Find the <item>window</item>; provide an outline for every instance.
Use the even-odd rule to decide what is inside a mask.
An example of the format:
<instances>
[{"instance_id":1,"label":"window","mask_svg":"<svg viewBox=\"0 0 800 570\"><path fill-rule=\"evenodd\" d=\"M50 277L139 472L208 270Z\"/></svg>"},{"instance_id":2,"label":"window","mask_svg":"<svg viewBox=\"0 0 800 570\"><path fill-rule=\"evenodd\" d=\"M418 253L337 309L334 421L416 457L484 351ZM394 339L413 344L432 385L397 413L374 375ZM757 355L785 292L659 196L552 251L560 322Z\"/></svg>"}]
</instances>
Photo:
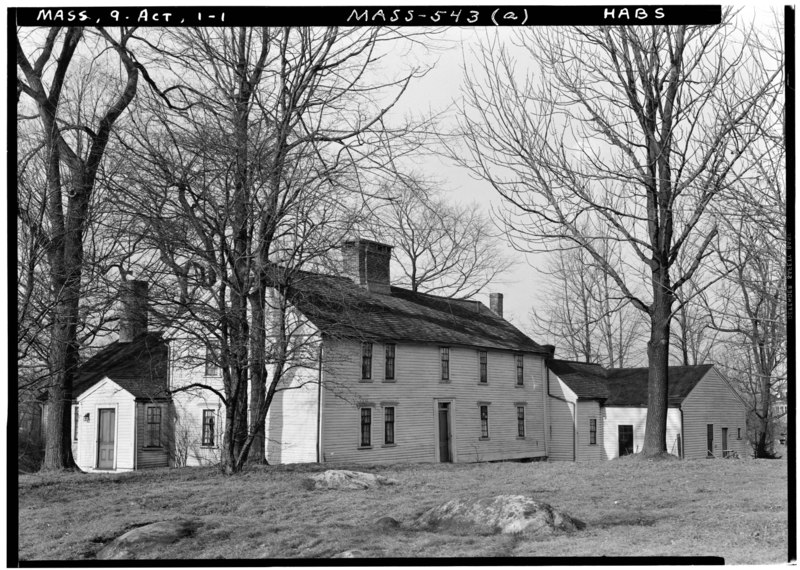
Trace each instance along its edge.
<instances>
[{"instance_id":1,"label":"window","mask_svg":"<svg viewBox=\"0 0 800 570\"><path fill-rule=\"evenodd\" d=\"M479 351L479 383L488 383L487 355L487 351Z\"/></svg>"},{"instance_id":2,"label":"window","mask_svg":"<svg viewBox=\"0 0 800 570\"><path fill-rule=\"evenodd\" d=\"M488 416L488 405L480 405L481 434L481 439L488 439L489 435Z\"/></svg>"},{"instance_id":3,"label":"window","mask_svg":"<svg viewBox=\"0 0 800 570\"><path fill-rule=\"evenodd\" d=\"M519 354L515 355L516 365L516 385L523 386L523 365L524 367L523 360L523 355Z\"/></svg>"},{"instance_id":4,"label":"window","mask_svg":"<svg viewBox=\"0 0 800 570\"><path fill-rule=\"evenodd\" d=\"M361 408L361 428L360 447L371 447L371 426L372 412L371 408Z\"/></svg>"},{"instance_id":5,"label":"window","mask_svg":"<svg viewBox=\"0 0 800 570\"><path fill-rule=\"evenodd\" d=\"M395 376L395 352L396 344L385 344L385 380L394 380Z\"/></svg>"},{"instance_id":6,"label":"window","mask_svg":"<svg viewBox=\"0 0 800 570\"><path fill-rule=\"evenodd\" d=\"M73 420L74 425L73 434L73 440L76 441L78 440L79 418L80 418L79 407L75 405L74 409Z\"/></svg>"},{"instance_id":7,"label":"window","mask_svg":"<svg viewBox=\"0 0 800 570\"><path fill-rule=\"evenodd\" d=\"M596 442L597 430L597 420L594 418L589 418L589 445L596 445L597 441Z\"/></svg>"},{"instance_id":8,"label":"window","mask_svg":"<svg viewBox=\"0 0 800 570\"><path fill-rule=\"evenodd\" d=\"M362 379L367 380L371 379L372 361L372 343L368 342L362 342Z\"/></svg>"},{"instance_id":9,"label":"window","mask_svg":"<svg viewBox=\"0 0 800 570\"><path fill-rule=\"evenodd\" d=\"M441 357L441 381L449 381L449 347L440 347Z\"/></svg>"},{"instance_id":10,"label":"window","mask_svg":"<svg viewBox=\"0 0 800 570\"><path fill-rule=\"evenodd\" d=\"M148 406L146 409L146 440L145 447L161 447L161 408L156 406Z\"/></svg>"},{"instance_id":11,"label":"window","mask_svg":"<svg viewBox=\"0 0 800 570\"><path fill-rule=\"evenodd\" d=\"M524 406L517 406L517 417L518 437L523 438L525 437L525 410Z\"/></svg>"},{"instance_id":12,"label":"window","mask_svg":"<svg viewBox=\"0 0 800 570\"><path fill-rule=\"evenodd\" d=\"M395 407L386 407L384 410L384 421L385 425L384 440L385 445L392 445L395 443L394 438Z\"/></svg>"},{"instance_id":13,"label":"window","mask_svg":"<svg viewBox=\"0 0 800 570\"><path fill-rule=\"evenodd\" d=\"M741 428L737 428L737 439L740 440L742 439L741 430Z\"/></svg>"},{"instance_id":14,"label":"window","mask_svg":"<svg viewBox=\"0 0 800 570\"><path fill-rule=\"evenodd\" d=\"M221 376L221 368L219 364L220 348L220 343L217 341L210 341L206 347L205 370L205 376Z\"/></svg>"},{"instance_id":15,"label":"window","mask_svg":"<svg viewBox=\"0 0 800 570\"><path fill-rule=\"evenodd\" d=\"M216 414L215 410L203 410L202 422L202 440L201 445L204 446L211 447L215 446L215 420Z\"/></svg>"}]
</instances>

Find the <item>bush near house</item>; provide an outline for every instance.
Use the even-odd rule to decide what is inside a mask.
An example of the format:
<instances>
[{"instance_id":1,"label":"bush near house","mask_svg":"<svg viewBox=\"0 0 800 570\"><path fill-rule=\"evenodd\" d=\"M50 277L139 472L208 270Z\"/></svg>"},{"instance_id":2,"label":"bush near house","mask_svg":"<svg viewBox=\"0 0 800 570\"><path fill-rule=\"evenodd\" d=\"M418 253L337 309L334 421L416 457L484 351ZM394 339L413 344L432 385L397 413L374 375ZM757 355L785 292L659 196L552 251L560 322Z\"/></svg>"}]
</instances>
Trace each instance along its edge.
<instances>
[{"instance_id":1,"label":"bush near house","mask_svg":"<svg viewBox=\"0 0 800 570\"><path fill-rule=\"evenodd\" d=\"M20 476L19 522L20 558L27 561L60 559L91 560L105 544L132 528L152 522L184 518L198 519L203 524L193 536L142 552L143 558L329 558L345 550L358 549L364 556L399 557L638 556L722 556L727 563L781 563L787 559L787 462L762 460L685 460L657 461L629 458L599 463L503 463L370 466L336 466L385 475L399 484L360 491L315 491L302 484L306 477L331 467L317 464L253 467L236 477L225 477L215 468L160 469L109 475L73 473ZM527 495L547 503L586 523L586 530L531 539L505 535L488 535L454 530L433 532L408 529L408 523L424 510L451 499L489 497L501 494ZM375 522L388 515L402 523L391 531Z\"/></svg>"}]
</instances>

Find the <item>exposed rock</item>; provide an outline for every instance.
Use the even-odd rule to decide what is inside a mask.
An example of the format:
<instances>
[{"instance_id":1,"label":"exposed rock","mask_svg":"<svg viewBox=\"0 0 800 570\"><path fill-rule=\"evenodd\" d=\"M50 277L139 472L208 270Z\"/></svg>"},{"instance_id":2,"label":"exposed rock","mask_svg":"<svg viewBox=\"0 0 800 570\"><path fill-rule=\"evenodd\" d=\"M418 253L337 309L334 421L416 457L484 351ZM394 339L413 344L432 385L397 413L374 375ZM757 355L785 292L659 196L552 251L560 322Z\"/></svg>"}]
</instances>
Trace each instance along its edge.
<instances>
[{"instance_id":1,"label":"exposed rock","mask_svg":"<svg viewBox=\"0 0 800 570\"><path fill-rule=\"evenodd\" d=\"M371 488L383 485L391 485L398 482L383 476L360 472L345 470L326 470L325 472L309 477L307 481L311 482L306 486L311 489L325 489L354 490Z\"/></svg>"},{"instance_id":2,"label":"exposed rock","mask_svg":"<svg viewBox=\"0 0 800 570\"><path fill-rule=\"evenodd\" d=\"M97 553L96 558L100 560L124 560L137 559L154 546L170 544L193 534L202 523L195 520L178 519L167 521L157 522L136 528L125 533L112 541Z\"/></svg>"},{"instance_id":3,"label":"exposed rock","mask_svg":"<svg viewBox=\"0 0 800 570\"><path fill-rule=\"evenodd\" d=\"M360 550L355 549L351 550L348 550L337 554L332 557L334 558L365 558L365 553Z\"/></svg>"},{"instance_id":4,"label":"exposed rock","mask_svg":"<svg viewBox=\"0 0 800 570\"><path fill-rule=\"evenodd\" d=\"M463 527L467 526L489 533L518 534L548 534L558 530L565 531L574 531L585 527L585 524L554 508L547 504L526 496L501 495L495 497L479 499L461 499L453 500L430 509L421 514L413 523L413 528L433 528L445 526Z\"/></svg>"},{"instance_id":5,"label":"exposed rock","mask_svg":"<svg viewBox=\"0 0 800 570\"><path fill-rule=\"evenodd\" d=\"M383 530L393 530L399 528L400 524L397 520L393 518L388 516L384 516L376 521L376 527Z\"/></svg>"}]
</instances>

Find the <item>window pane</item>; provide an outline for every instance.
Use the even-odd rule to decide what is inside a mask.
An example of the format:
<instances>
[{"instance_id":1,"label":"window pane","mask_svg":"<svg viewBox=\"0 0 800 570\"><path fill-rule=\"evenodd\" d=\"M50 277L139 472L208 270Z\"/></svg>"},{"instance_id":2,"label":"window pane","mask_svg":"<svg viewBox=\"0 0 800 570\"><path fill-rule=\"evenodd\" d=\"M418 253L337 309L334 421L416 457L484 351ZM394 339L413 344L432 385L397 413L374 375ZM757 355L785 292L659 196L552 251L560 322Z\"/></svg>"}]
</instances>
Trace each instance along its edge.
<instances>
[{"instance_id":1,"label":"window pane","mask_svg":"<svg viewBox=\"0 0 800 570\"><path fill-rule=\"evenodd\" d=\"M385 444L394 444L394 407L386 407L385 410Z\"/></svg>"},{"instance_id":2,"label":"window pane","mask_svg":"<svg viewBox=\"0 0 800 570\"><path fill-rule=\"evenodd\" d=\"M518 385L523 385L523 355L516 355L516 380Z\"/></svg>"},{"instance_id":3,"label":"window pane","mask_svg":"<svg viewBox=\"0 0 800 570\"><path fill-rule=\"evenodd\" d=\"M361 408L361 440L360 445L365 447L371 445L371 408Z\"/></svg>"},{"instance_id":4,"label":"window pane","mask_svg":"<svg viewBox=\"0 0 800 570\"><path fill-rule=\"evenodd\" d=\"M215 410L203 410L202 443L203 446L215 446Z\"/></svg>"},{"instance_id":5,"label":"window pane","mask_svg":"<svg viewBox=\"0 0 800 570\"><path fill-rule=\"evenodd\" d=\"M385 350L385 379L390 380L394 379L395 373L395 344L387 344Z\"/></svg>"},{"instance_id":6,"label":"window pane","mask_svg":"<svg viewBox=\"0 0 800 570\"><path fill-rule=\"evenodd\" d=\"M441 380L449 380L449 347L441 347Z\"/></svg>"},{"instance_id":7,"label":"window pane","mask_svg":"<svg viewBox=\"0 0 800 570\"><path fill-rule=\"evenodd\" d=\"M487 358L487 351L479 351L479 363L480 361L479 370L480 374L479 378L481 383L485 383L488 381Z\"/></svg>"},{"instance_id":8,"label":"window pane","mask_svg":"<svg viewBox=\"0 0 800 570\"><path fill-rule=\"evenodd\" d=\"M146 407L146 414L147 428L146 447L161 447L161 407Z\"/></svg>"},{"instance_id":9,"label":"window pane","mask_svg":"<svg viewBox=\"0 0 800 570\"><path fill-rule=\"evenodd\" d=\"M596 435L597 423L596 425L597 420L595 419L590 419L590 444L596 444Z\"/></svg>"},{"instance_id":10,"label":"window pane","mask_svg":"<svg viewBox=\"0 0 800 570\"><path fill-rule=\"evenodd\" d=\"M372 343L362 343L362 379L371 379L372 359Z\"/></svg>"},{"instance_id":11,"label":"window pane","mask_svg":"<svg viewBox=\"0 0 800 570\"><path fill-rule=\"evenodd\" d=\"M489 438L488 427L488 406L480 406L481 428L481 438Z\"/></svg>"},{"instance_id":12,"label":"window pane","mask_svg":"<svg viewBox=\"0 0 800 570\"><path fill-rule=\"evenodd\" d=\"M519 405L517 408L518 432L518 437L525 437L525 408Z\"/></svg>"}]
</instances>

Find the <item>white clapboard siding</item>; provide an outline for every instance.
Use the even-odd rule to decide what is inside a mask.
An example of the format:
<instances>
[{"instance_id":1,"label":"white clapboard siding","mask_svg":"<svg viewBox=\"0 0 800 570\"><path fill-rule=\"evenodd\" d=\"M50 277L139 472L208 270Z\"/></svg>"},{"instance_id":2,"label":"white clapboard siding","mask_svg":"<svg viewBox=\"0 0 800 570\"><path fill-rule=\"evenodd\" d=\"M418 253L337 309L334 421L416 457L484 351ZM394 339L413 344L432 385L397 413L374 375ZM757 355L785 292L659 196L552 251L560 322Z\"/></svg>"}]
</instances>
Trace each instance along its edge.
<instances>
[{"instance_id":1,"label":"white clapboard siding","mask_svg":"<svg viewBox=\"0 0 800 570\"><path fill-rule=\"evenodd\" d=\"M271 464L317 462L317 415L319 391L318 369L296 368L281 381L281 389L275 393L266 418L267 460Z\"/></svg>"},{"instance_id":2,"label":"white clapboard siding","mask_svg":"<svg viewBox=\"0 0 800 570\"><path fill-rule=\"evenodd\" d=\"M743 457L749 452L746 436L746 413L745 406L727 382L713 367L700 381L684 400L682 404L685 434L685 458L705 458L707 454L707 424L713 424L714 435L713 439L714 453L715 457L722 457L722 428L728 428L728 448ZM742 439L736 438L741 428Z\"/></svg>"},{"instance_id":3,"label":"white clapboard siding","mask_svg":"<svg viewBox=\"0 0 800 570\"><path fill-rule=\"evenodd\" d=\"M549 425L548 430L549 441L548 448L548 461L573 461L575 457L575 418L577 395L569 388L551 370L550 375L550 396L548 400Z\"/></svg>"},{"instance_id":4,"label":"white clapboard siding","mask_svg":"<svg viewBox=\"0 0 800 570\"><path fill-rule=\"evenodd\" d=\"M576 461L595 461L604 459L603 448L603 430L601 413L601 409L597 401L577 401L577 424ZM597 428L595 444L590 444L590 419L595 419Z\"/></svg>"},{"instance_id":5,"label":"white clapboard siding","mask_svg":"<svg viewBox=\"0 0 800 570\"><path fill-rule=\"evenodd\" d=\"M322 459L327 462L389 463L394 462L431 462L437 460L437 401L451 402L451 423L453 427L452 450L454 462L466 462L539 457L545 456L545 435L543 358L527 353L524 358L524 386L516 387L514 353L488 350L488 384L479 384L479 362L477 349L450 346L450 382L441 382L440 346L397 343L395 355L395 381L385 381L385 347L380 342L373 345L372 378L367 382L361 382L361 348L359 343L330 341L326 344L323 371L322 439L321 444ZM372 408L371 447L359 449L360 427L360 405ZM387 446L384 441L384 412L390 406L395 408L395 443ZM481 440L480 404L489 405L489 439ZM522 439L518 436L517 405L525 406L526 434Z\"/></svg>"},{"instance_id":6,"label":"white clapboard siding","mask_svg":"<svg viewBox=\"0 0 800 570\"><path fill-rule=\"evenodd\" d=\"M633 447L634 453L641 452L643 446L647 413L647 408L643 406L621 406L617 407L605 407L603 449L605 459L613 459L619 457L619 440L618 429L619 425L632 425L634 438ZM677 408L669 408L667 418L667 451L674 455L678 455L677 442L681 432L681 411Z\"/></svg>"},{"instance_id":7,"label":"white clapboard siding","mask_svg":"<svg viewBox=\"0 0 800 570\"><path fill-rule=\"evenodd\" d=\"M97 450L99 409L110 408L115 409L115 471L125 471L134 469L134 448L135 402L134 396L107 377L79 395L77 400L80 414L78 452L75 457L78 467L85 471L95 470L97 463ZM84 421L85 414L89 414L89 421Z\"/></svg>"},{"instance_id":8,"label":"white clapboard siding","mask_svg":"<svg viewBox=\"0 0 800 570\"><path fill-rule=\"evenodd\" d=\"M136 409L137 434L136 441L137 457L136 468L141 469L161 467L168 467L170 463L170 444L172 440L172 434L173 422L171 418L170 405L165 402L137 402ZM147 417L146 410L150 407L159 407L161 411L161 439L160 446L155 447L147 446Z\"/></svg>"}]
</instances>

